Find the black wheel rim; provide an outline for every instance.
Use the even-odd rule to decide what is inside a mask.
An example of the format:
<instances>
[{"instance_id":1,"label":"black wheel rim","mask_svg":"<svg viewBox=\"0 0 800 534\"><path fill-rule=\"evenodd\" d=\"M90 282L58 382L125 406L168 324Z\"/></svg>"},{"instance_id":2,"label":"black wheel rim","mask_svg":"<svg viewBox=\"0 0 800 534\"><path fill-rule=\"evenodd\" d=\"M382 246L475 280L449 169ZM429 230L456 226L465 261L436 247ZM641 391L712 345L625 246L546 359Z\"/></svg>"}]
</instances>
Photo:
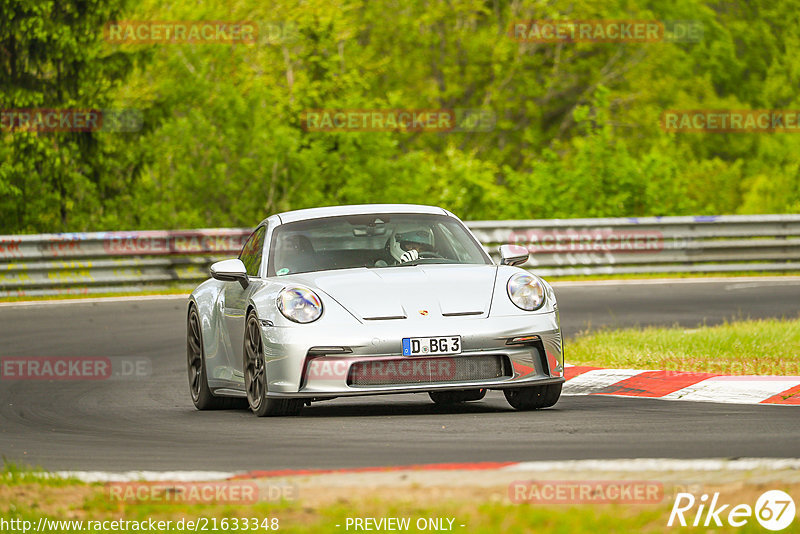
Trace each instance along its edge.
<instances>
[{"instance_id":1,"label":"black wheel rim","mask_svg":"<svg viewBox=\"0 0 800 534\"><path fill-rule=\"evenodd\" d=\"M200 326L199 317L194 307L189 316L187 331L187 347L188 369L188 375L191 395L195 401L199 398L201 386L203 361L202 354Z\"/></svg>"},{"instance_id":2,"label":"black wheel rim","mask_svg":"<svg viewBox=\"0 0 800 534\"><path fill-rule=\"evenodd\" d=\"M255 410L258 409L263 401L266 388L266 382L265 365L263 353L263 348L259 324L255 317L251 316L248 321L246 330L245 341L245 377L247 397L251 408Z\"/></svg>"}]
</instances>

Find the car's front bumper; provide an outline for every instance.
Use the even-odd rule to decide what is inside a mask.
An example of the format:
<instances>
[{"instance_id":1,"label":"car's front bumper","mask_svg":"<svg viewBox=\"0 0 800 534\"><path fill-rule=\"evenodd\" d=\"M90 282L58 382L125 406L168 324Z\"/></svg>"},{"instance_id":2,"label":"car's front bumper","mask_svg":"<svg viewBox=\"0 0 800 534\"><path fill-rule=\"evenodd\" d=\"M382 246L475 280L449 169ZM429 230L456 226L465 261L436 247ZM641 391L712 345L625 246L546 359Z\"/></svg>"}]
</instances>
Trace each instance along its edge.
<instances>
[{"instance_id":1,"label":"car's front bumper","mask_svg":"<svg viewBox=\"0 0 800 534\"><path fill-rule=\"evenodd\" d=\"M267 364L268 396L314 398L483 388L500 389L564 382L561 334L556 312L498 317L445 317L416 320L373 321L353 327L333 329L309 325L290 327L263 326L263 331ZM461 335L462 354L423 358L432 362L422 364L419 357L402 357L401 339L405 337L425 337ZM508 344L512 339L523 336L539 337L522 343ZM499 373L494 366L493 360L501 361Z\"/></svg>"}]
</instances>

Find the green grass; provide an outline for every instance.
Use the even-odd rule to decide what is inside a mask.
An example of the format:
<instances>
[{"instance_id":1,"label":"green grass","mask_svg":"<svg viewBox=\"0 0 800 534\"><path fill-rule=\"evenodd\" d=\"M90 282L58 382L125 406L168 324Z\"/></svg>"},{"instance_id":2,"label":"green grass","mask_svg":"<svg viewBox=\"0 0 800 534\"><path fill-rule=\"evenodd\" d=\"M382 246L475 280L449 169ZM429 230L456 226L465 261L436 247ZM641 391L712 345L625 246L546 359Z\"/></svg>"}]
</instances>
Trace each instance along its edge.
<instances>
[{"instance_id":1,"label":"green grass","mask_svg":"<svg viewBox=\"0 0 800 534\"><path fill-rule=\"evenodd\" d=\"M52 495L41 495L46 506L19 503L14 498L0 503L0 514L5 520L18 519L29 521L35 527L41 517L56 520L67 520L98 521L122 519L129 521L165 520L184 521L205 518L210 532L213 519L236 518L278 519L279 532L298 534L317 534L354 532L354 528L345 529L347 518L409 518L411 526L407 532L427 532L416 528L417 520L442 518L448 526L448 519L453 519L453 531L471 534L494 534L508 532L527 532L569 534L592 533L628 533L632 532L657 533L669 530L666 525L671 507L669 499L657 505L589 505L564 505L514 504L507 501L480 503L454 500L430 501L424 504L401 501L372 500L367 502L350 502L344 494L338 503L317 507L296 503L241 505L237 506L207 505L166 505L110 503L95 495L82 501L79 497L75 502L55 504ZM714 532L758 532L751 520L743 529L724 527ZM69 528L51 528L48 532L75 532ZM263 529L240 529L239 532L271 532ZM164 532L186 532L172 527ZM231 532L235 530L218 528L217 532ZM36 489L28 486L29 497ZM114 532L138 531L134 529Z\"/></svg>"},{"instance_id":2,"label":"green grass","mask_svg":"<svg viewBox=\"0 0 800 534\"><path fill-rule=\"evenodd\" d=\"M620 533L641 532L663 532L669 510L658 507L607 505L602 506L580 505L545 506L528 504L513 504L506 502L487 502L479 504L452 501L431 503L426 505L372 501L367 506L354 510L348 502L318 510L322 519L313 524L295 528L288 527L287 532L308 533L345 533L345 522L348 517L390 517L411 518L409 532L421 532L415 526L418 519L445 518L445 527L448 519L453 519L453 531L474 534L521 533L532 532L568 534L586 532Z\"/></svg>"},{"instance_id":3,"label":"green grass","mask_svg":"<svg viewBox=\"0 0 800 534\"><path fill-rule=\"evenodd\" d=\"M174 288L152 289L141 291L123 291L85 294L70 294L54 295L18 296L0 297L0 302L19 302L38 301L71 300L111 297L131 297L157 295L188 295L192 288L184 287L178 287Z\"/></svg>"},{"instance_id":4,"label":"green grass","mask_svg":"<svg viewBox=\"0 0 800 534\"><path fill-rule=\"evenodd\" d=\"M167 504L144 501L122 502L112 499L103 484L88 484L73 480L61 480L41 470L22 468L6 463L0 474L0 519L30 521L29 532L34 530L40 518L61 521L75 520L83 522L84 532L90 531L87 521L125 520L130 521L183 521L205 518L209 532L215 518L219 527L222 518L278 518L280 532L303 534L355 532L354 528L344 529L348 518L409 518L412 525L408 532L419 532L414 526L417 520L431 518L453 519L453 531L474 534L496 534L501 532L582 533L664 532L670 530L666 525L673 502L674 488L664 485L664 500L656 504L587 504L573 505L513 504L500 488L474 488L474 492L448 498L415 496L414 488L398 489L396 493L384 493L382 497L371 493L366 498L353 496L344 488L327 488L338 493L324 505L305 500L302 488L297 501L263 502L252 504ZM725 501L754 502L755 496L767 489L781 488L793 495L800 487L798 483L765 486L756 482L730 485L722 490ZM746 533L760 531L751 519L744 528L722 527L713 531ZM76 529L51 527L47 532L72 532ZM273 530L249 528L238 532L269 532ZM167 532L187 532L173 527ZM223 533L237 530L218 528ZM134 528L115 532L139 531ZM22 531L12 527L11 531Z\"/></svg>"},{"instance_id":5,"label":"green grass","mask_svg":"<svg viewBox=\"0 0 800 534\"><path fill-rule=\"evenodd\" d=\"M328 507L304 513L297 508L277 510L254 505L245 509L231 509L224 511L206 508L198 511L181 511L180 515L189 520L218 518L218 525L221 518L238 518L278 519L279 532L302 534L314 534L354 532L352 525L347 531L345 522L348 517L407 517L411 519L411 527L407 532L422 532L413 525L418 518L455 518L453 531L474 534L482 533L515 532L569 533L594 532L622 533L635 532L662 532L666 522L664 510L622 514L616 506L600 511L587 506L561 509L538 507L527 505L492 504L465 511L464 507L452 504L433 505L429 508L384 505L377 502L371 510L347 508L343 506ZM139 521L164 517L159 512L127 507L124 515L105 513L91 516L92 520L116 519L135 520ZM27 510L3 510L0 504L0 510L7 519L20 519L29 521L35 527L41 514ZM79 530L65 528L52 528L47 532L74 532ZM262 529L243 530L239 532L270 532ZM218 528L217 532L232 532L236 530ZM174 527L163 532L182 532ZM179 518L174 518L170 513L174 525ZM115 530L115 532L124 532L132 530ZM207 525L210 532L212 523Z\"/></svg>"},{"instance_id":6,"label":"green grass","mask_svg":"<svg viewBox=\"0 0 800 534\"><path fill-rule=\"evenodd\" d=\"M675 327L668 328L650 327L631 329L603 330L580 334L573 339L565 342L565 356L567 363L602 367L709 372L738 375L751 374L800 376L800 319L773 319L769 320L743 320L715 326L690 329Z\"/></svg>"},{"instance_id":7,"label":"green grass","mask_svg":"<svg viewBox=\"0 0 800 534\"><path fill-rule=\"evenodd\" d=\"M69 485L82 484L78 480L70 478L64 478L55 476L48 472L38 467L21 467L13 463L7 461L3 458L3 465L0 471L0 486L12 487L30 484L34 484L40 486L46 486L61 487Z\"/></svg>"},{"instance_id":8,"label":"green grass","mask_svg":"<svg viewBox=\"0 0 800 534\"><path fill-rule=\"evenodd\" d=\"M737 271L735 272L708 272L698 273L688 272L666 273L599 274L591 275L573 275L557 276L551 275L543 277L550 282L570 281L618 280L638 280L671 279L717 278L758 277L795 276L800 275L800 271L785 271L775 272L753 271Z\"/></svg>"}]
</instances>

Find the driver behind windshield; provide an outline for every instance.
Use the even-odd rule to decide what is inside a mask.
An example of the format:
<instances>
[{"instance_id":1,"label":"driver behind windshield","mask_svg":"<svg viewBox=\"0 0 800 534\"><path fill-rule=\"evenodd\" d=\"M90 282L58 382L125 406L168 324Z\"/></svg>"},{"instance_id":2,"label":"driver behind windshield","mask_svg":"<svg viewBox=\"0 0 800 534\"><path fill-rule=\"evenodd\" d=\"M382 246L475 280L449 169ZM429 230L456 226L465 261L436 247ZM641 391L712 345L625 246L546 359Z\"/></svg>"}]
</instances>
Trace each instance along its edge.
<instances>
[{"instance_id":1,"label":"driver behind windshield","mask_svg":"<svg viewBox=\"0 0 800 534\"><path fill-rule=\"evenodd\" d=\"M398 264L405 263L419 259L426 253L431 253L435 254L435 250L433 246L433 232L428 228L404 232L398 232L391 238L390 253Z\"/></svg>"}]
</instances>

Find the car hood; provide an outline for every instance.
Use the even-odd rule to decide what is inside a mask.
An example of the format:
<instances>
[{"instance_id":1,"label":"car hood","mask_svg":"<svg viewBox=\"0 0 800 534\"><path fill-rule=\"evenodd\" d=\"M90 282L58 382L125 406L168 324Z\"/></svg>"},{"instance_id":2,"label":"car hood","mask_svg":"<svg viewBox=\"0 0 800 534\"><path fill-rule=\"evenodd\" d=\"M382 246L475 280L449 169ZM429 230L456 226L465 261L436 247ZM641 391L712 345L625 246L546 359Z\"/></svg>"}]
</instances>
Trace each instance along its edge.
<instances>
[{"instance_id":1,"label":"car hood","mask_svg":"<svg viewBox=\"0 0 800 534\"><path fill-rule=\"evenodd\" d=\"M493 265L453 265L432 264L415 266L329 271L291 275L292 280L319 290L337 301L360 320L384 320L404 318L413 319L428 316L487 316L490 308L497 268Z\"/></svg>"}]
</instances>

